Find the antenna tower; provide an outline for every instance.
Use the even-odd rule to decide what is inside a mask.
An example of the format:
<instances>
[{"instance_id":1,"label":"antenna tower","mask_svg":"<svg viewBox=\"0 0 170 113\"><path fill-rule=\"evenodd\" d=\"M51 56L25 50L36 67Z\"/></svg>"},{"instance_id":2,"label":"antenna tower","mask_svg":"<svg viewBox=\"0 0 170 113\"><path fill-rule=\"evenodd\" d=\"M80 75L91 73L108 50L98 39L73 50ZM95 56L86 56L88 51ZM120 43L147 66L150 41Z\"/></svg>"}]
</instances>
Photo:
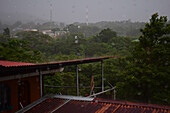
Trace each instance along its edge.
<instances>
[{"instance_id":1,"label":"antenna tower","mask_svg":"<svg viewBox=\"0 0 170 113\"><path fill-rule=\"evenodd\" d=\"M50 4L50 30L52 27L52 4Z\"/></svg>"},{"instance_id":2,"label":"antenna tower","mask_svg":"<svg viewBox=\"0 0 170 113\"><path fill-rule=\"evenodd\" d=\"M88 27L88 6L86 6L86 24Z\"/></svg>"}]
</instances>

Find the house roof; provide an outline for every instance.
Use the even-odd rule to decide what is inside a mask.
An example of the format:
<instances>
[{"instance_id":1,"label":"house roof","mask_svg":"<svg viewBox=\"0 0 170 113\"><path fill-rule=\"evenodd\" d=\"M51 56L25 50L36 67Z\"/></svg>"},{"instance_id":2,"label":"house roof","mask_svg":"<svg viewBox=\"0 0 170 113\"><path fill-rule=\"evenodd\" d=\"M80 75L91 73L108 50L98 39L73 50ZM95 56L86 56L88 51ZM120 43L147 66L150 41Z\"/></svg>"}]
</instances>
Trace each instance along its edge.
<instances>
[{"instance_id":1,"label":"house roof","mask_svg":"<svg viewBox=\"0 0 170 113\"><path fill-rule=\"evenodd\" d=\"M134 113L132 112L139 113L154 113L152 112L159 113L169 113L170 111L170 106L164 106L152 104L132 103L134 102L120 101L107 99L95 98L89 98L89 100L88 101L87 97L79 97L75 96L73 99L73 96L62 96L54 95L56 96L51 96L45 99L37 104L34 103L32 106L30 105L18 111L18 113L22 112L29 113L35 113L39 112L44 113L48 112L55 113L96 113L123 113ZM85 100L82 99L85 98ZM70 99L68 98L70 97Z\"/></svg>"},{"instance_id":2,"label":"house roof","mask_svg":"<svg viewBox=\"0 0 170 113\"><path fill-rule=\"evenodd\" d=\"M37 66L52 65L61 65L59 66L73 65L85 63L97 62L103 60L103 59L107 59L117 57L119 56L107 56L109 57L105 57L91 58L82 59L74 60L65 61L57 62L43 63L39 64L31 63L18 62L8 61L0 61L0 66L5 67L17 67L30 66L34 66L32 65Z\"/></svg>"},{"instance_id":3,"label":"house roof","mask_svg":"<svg viewBox=\"0 0 170 113\"><path fill-rule=\"evenodd\" d=\"M37 69L42 70L51 70L58 69L65 66L72 65L76 65L85 63L89 63L102 61L102 60L111 58L116 57L118 56L110 56L108 57L103 57L95 58L91 58L75 60L63 61L59 62L45 63L40 64L30 63L17 62L7 61L0 61L0 75L4 75L6 76L11 75L9 76L14 75L25 73L33 72L37 72Z\"/></svg>"},{"instance_id":4,"label":"house roof","mask_svg":"<svg viewBox=\"0 0 170 113\"><path fill-rule=\"evenodd\" d=\"M37 65L34 63L28 63L20 62L6 61L0 61L0 66L7 67L11 67L24 66Z\"/></svg>"}]
</instances>

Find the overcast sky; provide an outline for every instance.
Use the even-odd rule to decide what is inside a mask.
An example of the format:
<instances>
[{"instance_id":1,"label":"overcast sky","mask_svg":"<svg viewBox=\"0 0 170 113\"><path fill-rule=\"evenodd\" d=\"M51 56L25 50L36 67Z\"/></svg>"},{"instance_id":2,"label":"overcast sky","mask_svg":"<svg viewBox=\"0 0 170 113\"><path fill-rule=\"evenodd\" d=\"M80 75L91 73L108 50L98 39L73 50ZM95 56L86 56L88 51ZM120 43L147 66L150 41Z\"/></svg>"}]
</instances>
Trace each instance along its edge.
<instances>
[{"instance_id":1,"label":"overcast sky","mask_svg":"<svg viewBox=\"0 0 170 113\"><path fill-rule=\"evenodd\" d=\"M86 22L86 7L88 6L88 17L89 22L110 21L118 21L131 19L131 21L143 21L145 22L149 20L150 16L154 13L158 12L160 16L166 16L170 17L170 0L0 0L0 15L3 13L23 14L27 14L46 20L50 20L50 4L52 4L52 11L53 15L52 19L53 21L70 23L75 22Z\"/></svg>"}]
</instances>

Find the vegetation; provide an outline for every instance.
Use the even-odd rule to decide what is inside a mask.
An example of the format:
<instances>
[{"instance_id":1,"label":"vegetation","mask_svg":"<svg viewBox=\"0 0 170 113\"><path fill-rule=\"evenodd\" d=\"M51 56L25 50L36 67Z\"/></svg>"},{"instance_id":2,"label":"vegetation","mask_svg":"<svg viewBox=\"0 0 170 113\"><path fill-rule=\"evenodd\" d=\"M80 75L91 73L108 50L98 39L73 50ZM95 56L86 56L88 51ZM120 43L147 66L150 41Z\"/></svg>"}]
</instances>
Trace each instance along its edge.
<instances>
[{"instance_id":1,"label":"vegetation","mask_svg":"<svg viewBox=\"0 0 170 113\"><path fill-rule=\"evenodd\" d=\"M118 82L117 84L118 88L118 92L119 98L123 99L132 100L139 100L143 102L151 103L164 104L170 104L170 96L169 98L170 92L170 81L169 83L170 77L170 70L169 72L170 67L169 64L170 58L169 53L170 55L170 36L169 38L170 30L170 24L167 24L167 17L163 16L159 18L157 13L151 16L150 23L146 23L145 28L141 29L142 35L139 39L139 43L136 43L135 48L132 53L133 54L126 59L130 62L126 67L125 66L126 70L122 71L121 75L124 78L122 82Z\"/></svg>"},{"instance_id":2,"label":"vegetation","mask_svg":"<svg viewBox=\"0 0 170 113\"><path fill-rule=\"evenodd\" d=\"M6 43L1 42L0 45L0 60L16 61L29 62L34 62L41 61L41 52L37 50L30 49L30 46L29 46L27 41L20 40L16 39L9 39L9 37L7 36L1 35L1 40L4 40Z\"/></svg>"},{"instance_id":3,"label":"vegetation","mask_svg":"<svg viewBox=\"0 0 170 113\"><path fill-rule=\"evenodd\" d=\"M65 26L61 23L63 30L69 30L66 34L56 38L52 38L39 32L34 32L26 31L17 33L15 38L10 38L10 31L6 28L2 34L0 34L0 60L20 61L27 62L45 62L69 60L94 57L111 56L121 56L118 58L105 60L104 65L105 88L109 88L110 84L117 87L117 99L139 102L153 103L170 105L170 73L170 65L170 24L166 22L168 21L166 16L160 16L160 18L157 13L150 18L150 23L146 23L144 28L143 23L136 23L136 26L129 21L119 22L102 22L82 27L80 23L73 24L68 26ZM101 68L100 63L92 63L88 64L83 64L79 65L80 87L86 86L90 86L91 77L94 76L95 86L101 86ZM58 73L54 76L45 76L45 85L64 86L76 86L75 66L69 66L65 68L63 73ZM61 88L46 88L46 93L58 93L76 95L76 88L66 90ZM84 96L90 94L90 89L82 89L80 91L80 95ZM20 26L23 24L19 22L14 24L16 26ZM55 23L53 23L53 30L57 29ZM94 89L94 92L98 92L102 89ZM47 23L39 26L45 26L52 23ZM123 28L117 26L122 24ZM139 27L142 28L139 34ZM127 29L129 25L132 29ZM112 95L112 93L107 93L107 95ZM121 32L125 30L125 34ZM136 37L141 34L139 38Z\"/></svg>"}]
</instances>

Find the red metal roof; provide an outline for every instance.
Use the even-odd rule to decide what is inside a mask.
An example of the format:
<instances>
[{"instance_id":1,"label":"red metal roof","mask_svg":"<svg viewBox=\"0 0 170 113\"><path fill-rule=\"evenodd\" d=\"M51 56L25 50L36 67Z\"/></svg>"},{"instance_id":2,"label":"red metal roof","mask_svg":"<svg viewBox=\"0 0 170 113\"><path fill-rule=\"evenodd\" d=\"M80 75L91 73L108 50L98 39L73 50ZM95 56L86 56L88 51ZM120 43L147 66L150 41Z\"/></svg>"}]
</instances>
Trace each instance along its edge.
<instances>
[{"instance_id":1,"label":"red metal roof","mask_svg":"<svg viewBox=\"0 0 170 113\"><path fill-rule=\"evenodd\" d=\"M58 64L65 65L71 65L85 63L96 62L101 60L106 59L117 57L118 56L110 56L108 57L91 58L83 59L75 60L63 61L59 62L45 63L40 64L30 63L19 62L7 61L0 61L0 65L6 67L11 67L26 66L37 65L37 66L52 65L60 65Z\"/></svg>"},{"instance_id":2,"label":"red metal roof","mask_svg":"<svg viewBox=\"0 0 170 113\"><path fill-rule=\"evenodd\" d=\"M62 61L58 62L54 62L39 64L40 65L53 64L62 64L75 63L88 63L98 61L105 59L120 57L118 56L107 56L109 57L105 57L91 58L82 59L74 60Z\"/></svg>"},{"instance_id":3,"label":"red metal roof","mask_svg":"<svg viewBox=\"0 0 170 113\"><path fill-rule=\"evenodd\" d=\"M73 100L68 101L67 99L60 99L54 96L54 97L51 98L51 97L31 108L21 112L32 113L39 113L37 112L45 113L54 111L52 112L55 113L114 113L136 113L170 113L170 106L165 106L150 104L149 105L147 104L136 103L124 101L119 101L111 100L107 99L107 100L99 98L96 98L91 101L86 101L80 100L82 101L71 99Z\"/></svg>"},{"instance_id":4,"label":"red metal roof","mask_svg":"<svg viewBox=\"0 0 170 113\"><path fill-rule=\"evenodd\" d=\"M28 63L20 62L6 61L0 61L0 65L6 67L10 67L14 66L15 67L20 66L24 66L37 65L33 63Z\"/></svg>"},{"instance_id":5,"label":"red metal roof","mask_svg":"<svg viewBox=\"0 0 170 113\"><path fill-rule=\"evenodd\" d=\"M44 71L46 70L48 71L49 69L52 70L58 69L65 66L74 65L82 64L86 63L99 62L105 59L113 58L114 57L118 57L116 56L110 56L108 57L103 57L95 58L91 58L75 60L63 61L59 62L47 63L40 64L30 63L17 62L7 61L0 61L0 76L8 76L20 74L25 73L23 74L28 73L29 73L37 71L37 69L44 70Z\"/></svg>"}]
</instances>

